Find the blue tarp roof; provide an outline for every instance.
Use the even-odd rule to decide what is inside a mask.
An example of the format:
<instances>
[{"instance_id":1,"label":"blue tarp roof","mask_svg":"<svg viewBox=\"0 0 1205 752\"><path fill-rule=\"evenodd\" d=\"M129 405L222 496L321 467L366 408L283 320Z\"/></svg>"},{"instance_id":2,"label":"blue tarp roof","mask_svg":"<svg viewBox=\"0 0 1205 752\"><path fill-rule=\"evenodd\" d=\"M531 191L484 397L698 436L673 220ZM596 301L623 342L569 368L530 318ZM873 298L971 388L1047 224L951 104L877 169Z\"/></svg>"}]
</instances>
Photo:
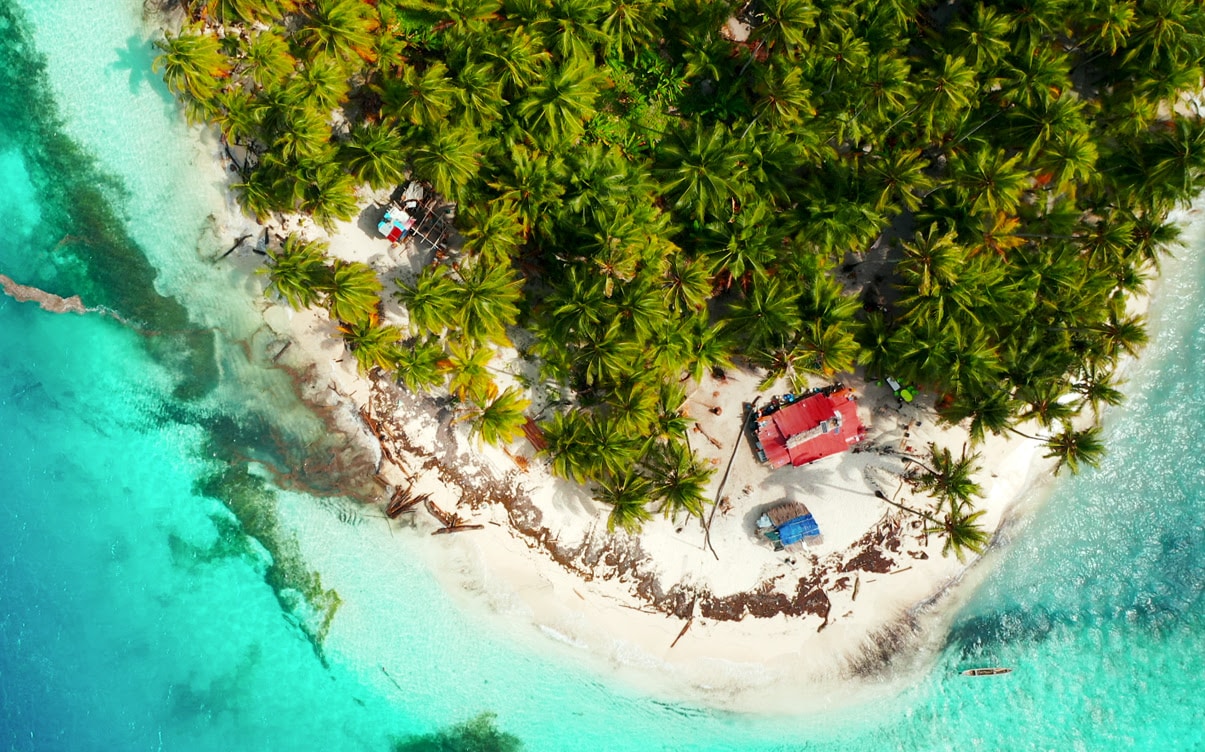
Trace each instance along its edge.
<instances>
[{"instance_id":1,"label":"blue tarp roof","mask_svg":"<svg viewBox=\"0 0 1205 752\"><path fill-rule=\"evenodd\" d=\"M810 513L790 520L776 528L781 542L784 546L796 543L805 538L819 536L820 532L818 525Z\"/></svg>"}]
</instances>

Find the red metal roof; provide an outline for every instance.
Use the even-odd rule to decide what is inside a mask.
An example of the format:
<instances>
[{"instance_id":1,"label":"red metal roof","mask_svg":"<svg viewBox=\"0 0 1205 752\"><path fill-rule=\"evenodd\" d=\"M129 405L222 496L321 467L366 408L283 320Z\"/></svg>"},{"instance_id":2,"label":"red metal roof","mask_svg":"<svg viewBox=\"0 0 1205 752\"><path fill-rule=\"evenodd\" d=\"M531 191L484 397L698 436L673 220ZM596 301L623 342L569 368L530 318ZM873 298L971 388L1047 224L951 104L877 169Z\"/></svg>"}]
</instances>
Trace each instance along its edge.
<instances>
[{"instance_id":1,"label":"red metal roof","mask_svg":"<svg viewBox=\"0 0 1205 752\"><path fill-rule=\"evenodd\" d=\"M861 440L865 431L859 420L852 392L842 389L829 395L816 394L781 408L759 422L757 438L770 466L777 468L789 463L795 466L803 465L845 450L852 444ZM788 442L794 436L810 431L840 414L841 424L836 432L824 432L788 448Z\"/></svg>"}]
</instances>

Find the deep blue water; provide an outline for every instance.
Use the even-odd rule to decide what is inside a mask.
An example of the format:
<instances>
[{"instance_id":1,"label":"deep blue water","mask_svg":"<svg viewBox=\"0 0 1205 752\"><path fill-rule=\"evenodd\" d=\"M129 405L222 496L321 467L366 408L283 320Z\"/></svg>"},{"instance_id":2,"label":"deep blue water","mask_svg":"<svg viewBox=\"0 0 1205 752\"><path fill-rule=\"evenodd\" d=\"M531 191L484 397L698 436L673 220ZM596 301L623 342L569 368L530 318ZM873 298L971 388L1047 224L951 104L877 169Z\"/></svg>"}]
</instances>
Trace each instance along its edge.
<instances>
[{"instance_id":1,"label":"deep blue water","mask_svg":"<svg viewBox=\"0 0 1205 752\"><path fill-rule=\"evenodd\" d=\"M1153 316L1157 336L1126 387L1132 399L1107 417L1110 455L1104 470L1057 483L1046 506L1006 532L1012 544L990 556L984 581L950 626L948 643L930 671L892 698L835 717L749 718L658 702L507 641L459 611L415 562L391 562L391 588L377 596L376 611L341 611L336 624L356 624L393 650L374 659L345 639L320 657L302 631L263 549L246 537L219 497L247 491L302 515L320 502L247 481L262 464L286 464L323 429L290 395L287 379L240 360L239 341L257 336L252 293L204 258L208 215L221 200L215 178L194 164L193 140L149 66L139 0L0 1L0 273L119 312L134 328L103 315L54 315L0 296L0 747L21 750L386 749L391 737L434 731L487 711L533 750L904 749L1058 750L1205 749L1200 658L1205 639L1205 464L1199 444L1205 421L1205 267L1199 260L1205 243L1195 229L1182 260L1170 261ZM984 663L1016 666L1007 678L968 681L957 670ZM345 528L327 548L354 545L355 529Z\"/></svg>"}]
</instances>

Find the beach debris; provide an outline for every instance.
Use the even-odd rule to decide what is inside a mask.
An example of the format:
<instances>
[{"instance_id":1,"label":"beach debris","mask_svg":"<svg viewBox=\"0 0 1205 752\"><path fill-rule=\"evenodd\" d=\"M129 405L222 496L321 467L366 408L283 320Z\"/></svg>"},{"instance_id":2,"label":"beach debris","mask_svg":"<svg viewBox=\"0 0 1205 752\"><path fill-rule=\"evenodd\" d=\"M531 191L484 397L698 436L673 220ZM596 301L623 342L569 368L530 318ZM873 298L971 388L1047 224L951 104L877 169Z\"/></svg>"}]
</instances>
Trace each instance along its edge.
<instances>
[{"instance_id":1,"label":"beach debris","mask_svg":"<svg viewBox=\"0 0 1205 752\"><path fill-rule=\"evenodd\" d=\"M413 512L420 503L426 502L429 498L429 494L423 494L416 496L412 495L410 487L398 487L391 499L389 504L386 509L386 516L391 519L395 519L404 513Z\"/></svg>"},{"instance_id":2,"label":"beach debris","mask_svg":"<svg viewBox=\"0 0 1205 752\"><path fill-rule=\"evenodd\" d=\"M702 435L717 449L723 449L723 444L719 441L706 433L697 422L691 427L694 431Z\"/></svg>"},{"instance_id":3,"label":"beach debris","mask_svg":"<svg viewBox=\"0 0 1205 752\"><path fill-rule=\"evenodd\" d=\"M676 646L680 639L684 636L691 626L693 622L693 616L689 619L688 619L677 636L671 644L670 649Z\"/></svg>"},{"instance_id":4,"label":"beach debris","mask_svg":"<svg viewBox=\"0 0 1205 752\"><path fill-rule=\"evenodd\" d=\"M250 234L244 234L237 239L232 245L231 247L215 260L216 261L224 259L236 250L247 240L253 236Z\"/></svg>"},{"instance_id":5,"label":"beach debris","mask_svg":"<svg viewBox=\"0 0 1205 752\"><path fill-rule=\"evenodd\" d=\"M460 515L444 511L428 498L424 500L425 508L444 526L432 532L432 535L447 534L469 530L477 530L484 529L484 525L467 523Z\"/></svg>"}]
</instances>

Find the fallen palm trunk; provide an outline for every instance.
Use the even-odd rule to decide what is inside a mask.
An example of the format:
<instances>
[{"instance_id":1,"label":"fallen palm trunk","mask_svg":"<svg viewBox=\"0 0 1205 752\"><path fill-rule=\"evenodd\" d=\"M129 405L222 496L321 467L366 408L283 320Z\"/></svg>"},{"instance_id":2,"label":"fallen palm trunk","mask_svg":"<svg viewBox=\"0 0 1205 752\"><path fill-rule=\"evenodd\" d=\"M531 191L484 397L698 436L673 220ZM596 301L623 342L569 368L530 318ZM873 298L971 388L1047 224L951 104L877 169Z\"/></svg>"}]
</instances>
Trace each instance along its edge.
<instances>
[{"instance_id":1,"label":"fallen palm trunk","mask_svg":"<svg viewBox=\"0 0 1205 752\"><path fill-rule=\"evenodd\" d=\"M432 532L432 535L437 535L455 533L470 530L477 530L484 529L484 525L480 524L460 524L456 525L440 528Z\"/></svg>"}]
</instances>

